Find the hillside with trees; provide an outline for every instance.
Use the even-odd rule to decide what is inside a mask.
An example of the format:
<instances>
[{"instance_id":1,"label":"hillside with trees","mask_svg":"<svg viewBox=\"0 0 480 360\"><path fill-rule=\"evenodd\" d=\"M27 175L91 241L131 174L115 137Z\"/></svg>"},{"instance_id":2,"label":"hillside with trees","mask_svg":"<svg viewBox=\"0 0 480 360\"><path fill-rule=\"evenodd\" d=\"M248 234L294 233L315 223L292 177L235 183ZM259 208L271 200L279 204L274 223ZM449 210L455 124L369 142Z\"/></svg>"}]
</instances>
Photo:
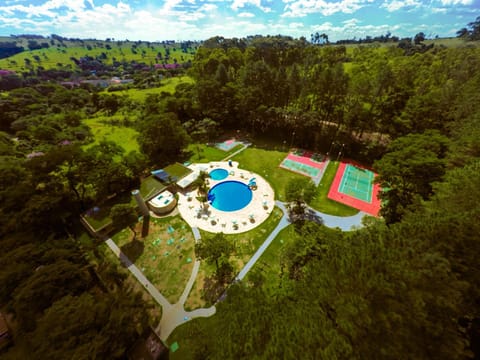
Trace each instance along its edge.
<instances>
[{"instance_id":1,"label":"hillside with trees","mask_svg":"<svg viewBox=\"0 0 480 360\"><path fill-rule=\"evenodd\" d=\"M23 56L18 46L34 48L41 60L22 74L0 73L0 84L11 84L0 93L0 165L1 307L13 323L14 346L1 356L7 359L122 358L133 343L153 321L147 304L122 274L108 263L98 241L83 237L78 216L89 208L133 188L147 171L184 159L190 142L207 142L212 133L241 130L255 139L266 138L278 144L289 143L325 153L338 153L338 144L342 144L345 156L373 166L384 189L382 219L369 220L359 231L344 233L307 222L295 228L278 261L281 274L261 273L229 288L214 317L190 321L171 335L188 342L189 356L200 359L251 358L359 359L370 358L462 359L480 357L480 205L480 91L480 46L403 48L398 44L350 46L314 43L282 36L254 36L242 39L217 37L205 40L185 69L194 81L180 83L173 93L160 92L139 100L105 91L91 84L68 87L42 77L42 71L65 71L65 63L41 69L45 38L1 48L6 57L1 65ZM118 142L96 141L84 119L95 115L137 132L140 151L125 152ZM63 50L61 39L53 37L47 45ZM66 74L88 71L75 62ZM99 62L109 77L111 60ZM467 28L468 36L476 34L476 23Z\"/></svg>"}]
</instances>

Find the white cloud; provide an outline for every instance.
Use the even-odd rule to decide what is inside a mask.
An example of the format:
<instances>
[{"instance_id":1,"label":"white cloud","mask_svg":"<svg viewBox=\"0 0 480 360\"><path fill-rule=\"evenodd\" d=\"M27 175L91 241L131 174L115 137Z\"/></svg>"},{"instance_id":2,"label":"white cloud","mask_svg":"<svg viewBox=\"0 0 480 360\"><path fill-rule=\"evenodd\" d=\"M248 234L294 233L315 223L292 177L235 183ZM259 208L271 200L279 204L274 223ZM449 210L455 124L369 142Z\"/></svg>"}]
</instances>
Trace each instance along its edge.
<instances>
[{"instance_id":1,"label":"white cloud","mask_svg":"<svg viewBox=\"0 0 480 360\"><path fill-rule=\"evenodd\" d=\"M305 27L303 26L305 25L301 22L291 22L293 23L289 23L288 27L291 29L297 29Z\"/></svg>"},{"instance_id":2,"label":"white cloud","mask_svg":"<svg viewBox=\"0 0 480 360\"><path fill-rule=\"evenodd\" d=\"M30 4L28 6L22 5L16 5L0 6L0 12L12 15L16 12L25 13L27 17L42 17L40 16L54 17L57 13L53 10L58 10L64 8L73 11L83 11L86 7L84 0L49 0L40 5L36 5ZM90 5L92 4L91 0L87 1Z\"/></svg>"},{"instance_id":3,"label":"white cloud","mask_svg":"<svg viewBox=\"0 0 480 360\"><path fill-rule=\"evenodd\" d=\"M335 2L331 2L323 0L283 0L283 2L287 4L284 9L283 17L303 17L315 13L320 13L325 16L333 15L338 12L345 13L353 13L363 7L372 0L342 0Z\"/></svg>"},{"instance_id":4,"label":"white cloud","mask_svg":"<svg viewBox=\"0 0 480 360\"><path fill-rule=\"evenodd\" d=\"M459 5L469 5L473 4L473 0L440 0L441 4L446 6Z\"/></svg>"},{"instance_id":5,"label":"white cloud","mask_svg":"<svg viewBox=\"0 0 480 360\"><path fill-rule=\"evenodd\" d=\"M353 19L346 20L342 22L342 23L346 25L355 26L357 24L363 22L355 18L351 18Z\"/></svg>"},{"instance_id":6,"label":"white cloud","mask_svg":"<svg viewBox=\"0 0 480 360\"><path fill-rule=\"evenodd\" d=\"M422 5L420 1L414 0L394 0L392 1L385 1L380 7L385 9L390 12L394 12L399 10L403 8L414 8L418 7Z\"/></svg>"},{"instance_id":7,"label":"white cloud","mask_svg":"<svg viewBox=\"0 0 480 360\"><path fill-rule=\"evenodd\" d=\"M233 0L233 2L231 6L232 9L236 11L239 9L244 7L248 5L256 6L257 7L266 13L271 12L271 8L264 6L261 5L261 0Z\"/></svg>"},{"instance_id":8,"label":"white cloud","mask_svg":"<svg viewBox=\"0 0 480 360\"><path fill-rule=\"evenodd\" d=\"M432 13L436 13L445 14L449 11L448 10L447 8L437 8L435 7L430 9Z\"/></svg>"},{"instance_id":9,"label":"white cloud","mask_svg":"<svg viewBox=\"0 0 480 360\"><path fill-rule=\"evenodd\" d=\"M241 12L240 14L239 12L237 16L240 17L249 18L254 17L256 16L252 13L248 12Z\"/></svg>"},{"instance_id":10,"label":"white cloud","mask_svg":"<svg viewBox=\"0 0 480 360\"><path fill-rule=\"evenodd\" d=\"M394 26L386 24L375 26L377 25L359 25L354 21L350 21L355 19L344 21L344 26L336 26L330 22L327 22L317 25L311 27L311 33L319 32L322 33L326 33L331 41L342 40L340 39L364 38L367 36L379 36L390 32L396 35L399 30L406 25L395 24ZM408 23L406 27L408 30Z\"/></svg>"}]
</instances>

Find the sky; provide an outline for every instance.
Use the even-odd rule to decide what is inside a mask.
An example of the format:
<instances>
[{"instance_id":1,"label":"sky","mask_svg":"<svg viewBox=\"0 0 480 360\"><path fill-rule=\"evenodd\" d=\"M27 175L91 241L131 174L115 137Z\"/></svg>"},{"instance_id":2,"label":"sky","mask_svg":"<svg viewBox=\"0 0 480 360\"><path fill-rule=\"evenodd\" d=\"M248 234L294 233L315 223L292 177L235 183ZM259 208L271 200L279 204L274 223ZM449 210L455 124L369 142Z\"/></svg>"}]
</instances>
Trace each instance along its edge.
<instances>
[{"instance_id":1,"label":"sky","mask_svg":"<svg viewBox=\"0 0 480 360\"><path fill-rule=\"evenodd\" d=\"M228 38L252 35L287 35L298 38L303 36L310 40L310 34L317 32L327 34L330 41L382 35L388 32L399 37L412 37L419 32L424 32L428 37L452 37L460 29L480 16L480 0L145 0L6 0L0 0L0 35L7 36L11 34L37 34L44 35L57 34L65 37L102 39L155 41L160 40L204 40L214 36L221 36Z\"/></svg>"}]
</instances>

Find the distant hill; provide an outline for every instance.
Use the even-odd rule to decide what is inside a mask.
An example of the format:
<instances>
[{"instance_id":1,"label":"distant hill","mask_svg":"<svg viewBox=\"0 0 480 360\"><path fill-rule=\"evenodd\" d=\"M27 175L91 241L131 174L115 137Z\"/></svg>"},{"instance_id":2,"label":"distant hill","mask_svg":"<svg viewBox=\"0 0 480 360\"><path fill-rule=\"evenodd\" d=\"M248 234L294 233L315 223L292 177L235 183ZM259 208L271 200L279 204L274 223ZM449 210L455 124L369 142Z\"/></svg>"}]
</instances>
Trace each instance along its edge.
<instances>
[{"instance_id":1,"label":"distant hill","mask_svg":"<svg viewBox=\"0 0 480 360\"><path fill-rule=\"evenodd\" d=\"M78 68L82 58L91 61L98 61L106 65L129 63L134 62L152 67L156 64L184 64L191 61L200 43L187 41L178 44L172 41L157 42L135 41L96 40L68 39L55 35L44 37L36 35L21 35L19 36L0 37L0 69L11 70L18 72L29 72L42 68L46 70L51 69L65 69L74 70Z\"/></svg>"}]
</instances>

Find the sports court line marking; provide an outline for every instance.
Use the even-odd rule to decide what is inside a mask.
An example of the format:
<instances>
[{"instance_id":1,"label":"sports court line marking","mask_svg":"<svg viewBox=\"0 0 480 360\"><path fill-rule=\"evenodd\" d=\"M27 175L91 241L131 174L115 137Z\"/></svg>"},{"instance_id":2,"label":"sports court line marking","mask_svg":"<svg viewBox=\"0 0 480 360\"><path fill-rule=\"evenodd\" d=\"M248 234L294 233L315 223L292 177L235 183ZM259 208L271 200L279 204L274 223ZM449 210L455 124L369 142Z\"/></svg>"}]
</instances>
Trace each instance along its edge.
<instances>
[{"instance_id":1,"label":"sports court line marking","mask_svg":"<svg viewBox=\"0 0 480 360\"><path fill-rule=\"evenodd\" d=\"M352 207L374 216L379 216L380 206L381 208L381 202L378 196L380 189L380 184L371 181L372 187L369 191L371 200L370 203L350 195L341 192L343 181L343 177L348 169L347 165L354 166L362 169L362 166L350 160L345 161L340 163L332 183L329 190L328 197L330 199ZM371 173L366 174L370 179L375 178L375 174L366 168Z\"/></svg>"}]
</instances>

